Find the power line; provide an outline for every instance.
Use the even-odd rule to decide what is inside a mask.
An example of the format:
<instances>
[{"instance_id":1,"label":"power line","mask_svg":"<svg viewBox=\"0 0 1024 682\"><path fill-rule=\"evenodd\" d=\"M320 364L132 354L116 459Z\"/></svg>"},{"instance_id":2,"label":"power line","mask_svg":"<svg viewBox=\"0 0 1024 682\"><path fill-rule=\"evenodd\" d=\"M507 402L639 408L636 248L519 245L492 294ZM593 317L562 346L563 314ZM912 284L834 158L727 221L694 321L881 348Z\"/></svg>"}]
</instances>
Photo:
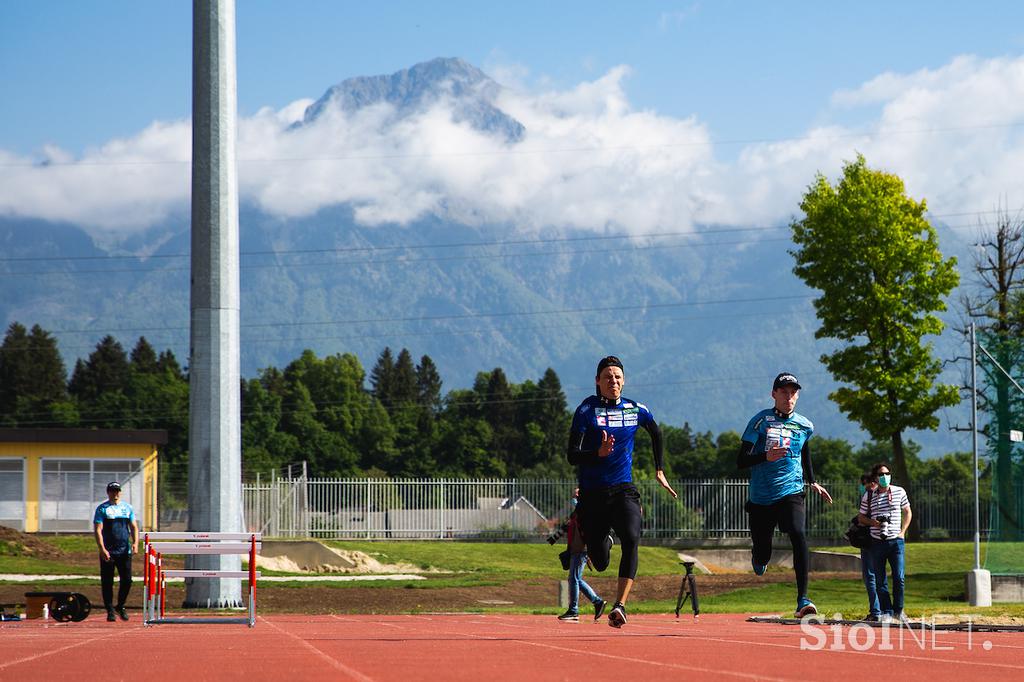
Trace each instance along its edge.
<instances>
[{"instance_id":1,"label":"power line","mask_svg":"<svg viewBox=\"0 0 1024 682\"><path fill-rule=\"evenodd\" d=\"M243 340L245 346L257 344L303 344L319 341L354 341L379 338L413 338L449 336L497 334L505 334L528 330L577 328L581 325L577 321L546 324L519 325L511 327L481 327L460 330L450 329L430 331L406 331L400 330L385 332L357 334L340 336L334 335L288 337L272 337L254 338L248 337ZM712 315L701 315L662 317L652 319L645 317L619 317L616 321L621 324L629 324L634 326L662 324L674 322L719 319L732 319L763 316L763 310L745 313L731 313ZM71 345L61 344L61 348L66 351L82 351L95 349L95 345ZM148 335L147 340L151 345L158 346L177 343ZM45 349L26 349L17 352L46 352ZM183 326L175 330L183 335L188 332ZM187 339L178 339L177 344L187 344ZM97 330L97 335L104 330Z\"/></svg>"},{"instance_id":2,"label":"power line","mask_svg":"<svg viewBox=\"0 0 1024 682\"><path fill-rule=\"evenodd\" d=\"M522 317L617 311L622 310L622 306L596 306L592 307L566 308L538 311L505 311L436 315L334 320L302 322L273 322L240 324L242 328L300 327L403 322L416 322L469 319ZM790 296L778 296L657 303L651 303L641 306L647 309L662 309L693 306L747 303L788 300L806 300L814 297L810 295L792 295ZM137 333L143 331L184 331L186 327L174 326L172 327L141 327L110 329L70 329L48 330L51 334L66 334L83 333L90 334Z\"/></svg>"},{"instance_id":3,"label":"power line","mask_svg":"<svg viewBox=\"0 0 1024 682\"><path fill-rule=\"evenodd\" d=\"M548 250L536 252L486 254L466 254L409 258L403 256L386 259L333 260L303 263L299 262L239 265L242 270L291 269L353 265L402 264L403 266L423 262L436 262L470 260L484 260L527 257L531 258L606 252L608 248L578 249L568 250ZM0 277L61 275L74 276L97 274L105 275L138 273L142 274L188 272L190 267L139 268L76 270L18 271L0 272ZM755 243L788 242L788 237L758 239L756 242L749 240L718 242L693 242L685 244L651 245L634 244L618 247L617 252L635 252L644 251L744 245ZM388 247L388 249L416 250L435 247L425 245L418 247ZM947 226L952 230L964 229L971 226ZM334 250L324 250L320 253L332 253ZM311 249L302 253L317 253ZM762 229L783 229L779 228L757 228Z\"/></svg>"},{"instance_id":4,"label":"power line","mask_svg":"<svg viewBox=\"0 0 1024 682\"><path fill-rule=\"evenodd\" d=\"M640 233L600 234L524 239L456 242L433 244L373 245L332 248L241 251L240 256L267 256L312 255L399 251L416 251L428 249L461 248L473 248L521 245L542 245L575 242L648 239L675 237L701 237L705 235L744 232L765 232L790 228L789 224L761 225L721 228ZM0 257L0 262L81 261L126 260L161 260L189 258L189 253L155 254L146 256L109 254L85 256L46 256ZM1006 212L1002 209L939 214L928 213L931 218L978 216ZM976 224L945 226L954 230L976 228ZM101 272L144 272L149 270L133 269L118 271L105 270ZM63 273L68 271L49 271L43 274ZM1016 211L1024 211L1022 206Z\"/></svg>"}]
</instances>

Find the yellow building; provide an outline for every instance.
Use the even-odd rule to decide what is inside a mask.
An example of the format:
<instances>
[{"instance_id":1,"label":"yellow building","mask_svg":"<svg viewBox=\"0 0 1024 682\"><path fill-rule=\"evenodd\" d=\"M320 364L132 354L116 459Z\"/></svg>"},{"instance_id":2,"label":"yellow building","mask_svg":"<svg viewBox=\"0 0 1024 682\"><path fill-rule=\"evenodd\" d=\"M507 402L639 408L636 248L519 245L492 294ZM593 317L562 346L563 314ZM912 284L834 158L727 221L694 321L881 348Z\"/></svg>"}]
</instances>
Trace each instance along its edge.
<instances>
[{"instance_id":1,"label":"yellow building","mask_svg":"<svg viewBox=\"0 0 1024 682\"><path fill-rule=\"evenodd\" d=\"M0 429L0 524L28 532L91 532L94 509L107 498L105 490L109 481L118 481L122 487L122 499L133 506L140 529L155 530L157 526L157 478L158 446L168 442L165 430L59 429L16 429Z\"/></svg>"}]
</instances>

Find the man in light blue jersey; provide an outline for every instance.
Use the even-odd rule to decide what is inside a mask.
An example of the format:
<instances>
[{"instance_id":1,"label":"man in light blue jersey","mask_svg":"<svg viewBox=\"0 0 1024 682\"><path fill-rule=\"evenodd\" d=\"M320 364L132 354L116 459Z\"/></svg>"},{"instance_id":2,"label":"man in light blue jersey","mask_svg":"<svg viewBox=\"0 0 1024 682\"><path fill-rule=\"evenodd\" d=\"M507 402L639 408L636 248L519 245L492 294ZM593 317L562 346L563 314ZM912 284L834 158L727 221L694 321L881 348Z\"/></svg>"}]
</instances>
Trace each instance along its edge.
<instances>
[{"instance_id":1,"label":"man in light blue jersey","mask_svg":"<svg viewBox=\"0 0 1024 682\"><path fill-rule=\"evenodd\" d=\"M121 487L118 482L112 481L107 485L106 492L109 499L97 507L94 516L94 535L99 551L101 579L101 590L107 614L107 620L113 622L118 617L122 620L128 620L125 604L132 585L132 554L137 551L139 531L133 509L129 503L120 501ZM116 607L113 603L113 584L115 567L119 577L119 589Z\"/></svg>"},{"instance_id":2,"label":"man in light blue jersey","mask_svg":"<svg viewBox=\"0 0 1024 682\"><path fill-rule=\"evenodd\" d=\"M737 458L737 468L751 468L749 498L746 504L752 541L752 566L756 575L763 575L772 556L772 538L776 526L788 535L792 544L794 569L797 585L797 603L795 614L798 619L818 612L807 593L809 554L805 532L805 504L804 481L831 505L832 498L824 487L815 482L808 443L814 428L811 421L794 411L801 387L794 374L783 372L774 379L772 393L774 407L759 412L750 420L743 434Z\"/></svg>"}]
</instances>

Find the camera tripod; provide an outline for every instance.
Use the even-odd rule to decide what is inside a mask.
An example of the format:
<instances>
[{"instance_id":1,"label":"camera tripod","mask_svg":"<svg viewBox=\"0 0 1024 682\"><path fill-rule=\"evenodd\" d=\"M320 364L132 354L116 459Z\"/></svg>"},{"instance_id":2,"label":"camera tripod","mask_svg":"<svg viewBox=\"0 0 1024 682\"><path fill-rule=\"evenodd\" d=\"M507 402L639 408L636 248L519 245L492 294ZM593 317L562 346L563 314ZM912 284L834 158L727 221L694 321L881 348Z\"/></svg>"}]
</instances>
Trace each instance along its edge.
<instances>
[{"instance_id":1,"label":"camera tripod","mask_svg":"<svg viewBox=\"0 0 1024 682\"><path fill-rule=\"evenodd\" d=\"M674 616L678 619L682 608L688 597L691 601L694 620L697 620L700 612L699 607L696 577L693 573L694 561L685 561L681 563L685 566L686 572L682 579Z\"/></svg>"}]
</instances>

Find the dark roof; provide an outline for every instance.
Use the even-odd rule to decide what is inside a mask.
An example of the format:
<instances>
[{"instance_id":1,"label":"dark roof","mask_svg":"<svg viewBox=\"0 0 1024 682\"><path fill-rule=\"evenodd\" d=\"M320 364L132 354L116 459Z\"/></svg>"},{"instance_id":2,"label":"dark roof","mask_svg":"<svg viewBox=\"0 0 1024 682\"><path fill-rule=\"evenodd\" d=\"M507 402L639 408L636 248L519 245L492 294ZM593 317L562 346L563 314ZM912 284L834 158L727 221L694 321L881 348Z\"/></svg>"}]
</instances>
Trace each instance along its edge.
<instances>
[{"instance_id":1,"label":"dark roof","mask_svg":"<svg viewBox=\"0 0 1024 682\"><path fill-rule=\"evenodd\" d=\"M73 443L138 443L162 445L167 443L168 438L166 430L159 429L141 430L62 428L0 428L0 442Z\"/></svg>"}]
</instances>

